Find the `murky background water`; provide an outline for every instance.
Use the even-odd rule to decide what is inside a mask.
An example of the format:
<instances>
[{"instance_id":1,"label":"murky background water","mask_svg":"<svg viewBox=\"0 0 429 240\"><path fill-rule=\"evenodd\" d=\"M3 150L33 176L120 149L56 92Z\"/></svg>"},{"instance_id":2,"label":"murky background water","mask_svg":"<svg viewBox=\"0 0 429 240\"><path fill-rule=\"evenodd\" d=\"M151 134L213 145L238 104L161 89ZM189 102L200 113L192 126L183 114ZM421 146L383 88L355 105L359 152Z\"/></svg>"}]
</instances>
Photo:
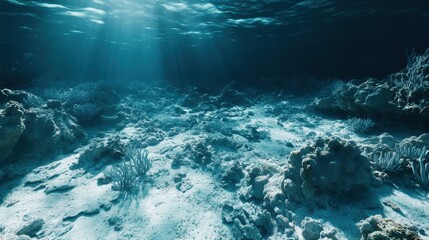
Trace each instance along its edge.
<instances>
[{"instance_id":1,"label":"murky background water","mask_svg":"<svg viewBox=\"0 0 429 240\"><path fill-rule=\"evenodd\" d=\"M65 79L88 80L128 80L132 79L149 81L164 80L179 82L226 82L233 81L246 84L270 80L286 80L301 77L329 78L382 77L402 68L406 61L406 50L416 49L419 53L429 46L429 33L426 29L429 21L429 1L348 1L320 0L316 1L288 0L239 0L235 1L217 0L172 1L158 0L35 0L2 0L0 4L0 67L3 72L29 63L40 72L48 72Z\"/></svg>"}]
</instances>

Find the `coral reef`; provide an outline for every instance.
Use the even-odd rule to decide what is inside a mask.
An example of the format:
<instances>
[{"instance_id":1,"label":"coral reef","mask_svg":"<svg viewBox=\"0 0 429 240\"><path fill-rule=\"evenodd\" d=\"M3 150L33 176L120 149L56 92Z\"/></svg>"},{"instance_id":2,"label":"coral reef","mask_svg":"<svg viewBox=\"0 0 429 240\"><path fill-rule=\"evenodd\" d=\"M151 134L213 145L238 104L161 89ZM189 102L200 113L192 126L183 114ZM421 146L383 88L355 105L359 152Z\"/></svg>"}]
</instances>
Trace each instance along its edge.
<instances>
[{"instance_id":1,"label":"coral reef","mask_svg":"<svg viewBox=\"0 0 429 240\"><path fill-rule=\"evenodd\" d=\"M110 106L116 103L121 99L109 84L97 82L88 82L90 83L81 84L73 88L49 88L41 91L41 96L50 101L56 101L57 107L61 102L61 105L65 111L75 117L81 125L88 125L99 119L102 115L107 113Z\"/></svg>"},{"instance_id":2,"label":"coral reef","mask_svg":"<svg viewBox=\"0 0 429 240\"><path fill-rule=\"evenodd\" d=\"M395 182L405 184L414 182L409 179L414 179L422 188L426 189L429 175L428 168L429 154L427 150L429 147L429 135L425 133L418 136L411 136L400 141L391 136L386 133L369 139L366 141L372 145L372 147L364 147L364 154L371 160L374 169L387 173L393 173L394 178Z\"/></svg>"},{"instance_id":3,"label":"coral reef","mask_svg":"<svg viewBox=\"0 0 429 240\"><path fill-rule=\"evenodd\" d=\"M416 125L421 128L427 129L427 125L421 123L429 122L429 49L421 55L414 55L410 57L407 67L400 72L391 75L382 81L374 79L360 80L356 80L346 83L341 82L336 85L330 95L316 99L313 104L314 108L322 113L331 114L342 116L353 115L360 118L368 117L392 123L411 124Z\"/></svg>"},{"instance_id":4,"label":"coral reef","mask_svg":"<svg viewBox=\"0 0 429 240\"><path fill-rule=\"evenodd\" d=\"M422 155L429 147L429 134L402 139L403 135L384 129L391 134L371 135L378 130L357 134L371 128L372 120L352 117L348 123L317 116L312 112L307 112L301 98L294 103L290 96L275 93L250 100L248 95L232 89L203 94L192 92L166 92L166 88L137 88L125 93L120 100L103 100L110 91L97 95L101 85L91 83L78 87L74 97L70 88L62 88L35 95L24 91L0 90L0 137L11 135L0 142L0 153L6 166L0 169L1 189L17 189L0 196L0 212L6 214L17 213L0 232L12 240L26 225L33 227L27 233L37 238L68 238L89 231L81 227L87 223L100 229L96 236L116 236L120 238L155 238L170 239L191 237L198 238L258 240L267 239L356 239L361 237L355 223L371 215L383 213L386 217L406 223L424 220L428 207L424 189L427 184L427 157ZM361 222L363 239L390 238L397 236L384 228L391 221L367 219L368 223ZM43 212L46 206L40 203L41 197L54 206L63 208L57 222L47 221L39 228L39 222L31 226L34 215L41 219L56 219L55 213ZM426 222L416 223L418 234L424 235L428 230ZM41 154L50 162L34 163L27 159L39 159ZM49 152L58 153L59 159L53 162ZM34 165L23 175L22 165ZM28 194L33 197L22 201L22 194ZM67 155L60 155L64 150L74 150ZM309 105L313 98L307 98L305 103ZM174 231L158 231L164 227ZM92 107L99 108L94 116ZM14 157L24 154L21 161ZM91 141L83 141L85 134ZM102 97L99 102L94 96Z\"/></svg>"}]
</instances>

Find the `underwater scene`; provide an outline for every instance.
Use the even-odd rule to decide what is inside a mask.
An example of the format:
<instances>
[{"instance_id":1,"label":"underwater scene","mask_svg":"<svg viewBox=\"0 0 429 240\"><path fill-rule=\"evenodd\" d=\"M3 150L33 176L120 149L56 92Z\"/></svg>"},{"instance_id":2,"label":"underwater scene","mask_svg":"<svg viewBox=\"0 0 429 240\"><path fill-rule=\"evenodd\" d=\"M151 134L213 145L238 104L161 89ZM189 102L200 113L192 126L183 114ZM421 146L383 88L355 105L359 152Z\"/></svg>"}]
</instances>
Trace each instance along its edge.
<instances>
[{"instance_id":1,"label":"underwater scene","mask_svg":"<svg viewBox=\"0 0 429 240\"><path fill-rule=\"evenodd\" d=\"M429 238L429 0L96 0L0 0L0 240L44 239L49 240L322 240L423 240Z\"/></svg>"}]
</instances>

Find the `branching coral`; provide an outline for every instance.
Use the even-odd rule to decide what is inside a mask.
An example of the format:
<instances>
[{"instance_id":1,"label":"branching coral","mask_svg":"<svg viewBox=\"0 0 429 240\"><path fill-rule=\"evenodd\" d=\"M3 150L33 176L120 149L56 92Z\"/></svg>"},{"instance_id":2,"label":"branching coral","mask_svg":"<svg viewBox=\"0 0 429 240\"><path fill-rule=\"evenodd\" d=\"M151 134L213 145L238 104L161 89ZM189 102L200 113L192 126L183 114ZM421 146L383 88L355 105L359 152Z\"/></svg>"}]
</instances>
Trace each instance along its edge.
<instances>
[{"instance_id":1,"label":"branching coral","mask_svg":"<svg viewBox=\"0 0 429 240\"><path fill-rule=\"evenodd\" d=\"M112 180L112 185L113 189L121 191L131 191L134 186L135 186L137 178L137 176L134 169L130 163L125 162L121 162L120 164L112 168L108 173L109 176Z\"/></svg>"},{"instance_id":2,"label":"branching coral","mask_svg":"<svg viewBox=\"0 0 429 240\"><path fill-rule=\"evenodd\" d=\"M429 163L425 163L426 158L429 156L429 150L424 153L422 153L418 160L412 161L411 164L413 174L423 188L426 189L429 187Z\"/></svg>"},{"instance_id":3,"label":"branching coral","mask_svg":"<svg viewBox=\"0 0 429 240\"><path fill-rule=\"evenodd\" d=\"M393 152L382 152L375 156L374 161L375 164L380 170L390 172L397 172L401 167L401 160L399 155Z\"/></svg>"},{"instance_id":4,"label":"branching coral","mask_svg":"<svg viewBox=\"0 0 429 240\"><path fill-rule=\"evenodd\" d=\"M152 160L148 156L149 152L141 147L141 145L137 143L133 143L126 149L123 161L119 164L113 167L107 174L112 180L112 186L115 190L124 191L131 191L134 186L136 186L138 180L140 177L140 180L144 179L152 166Z\"/></svg>"},{"instance_id":5,"label":"branching coral","mask_svg":"<svg viewBox=\"0 0 429 240\"><path fill-rule=\"evenodd\" d=\"M346 121L347 125L351 128L350 129L357 133L365 133L372 129L375 125L374 121L368 118L363 119L359 118L351 118Z\"/></svg>"},{"instance_id":6,"label":"branching coral","mask_svg":"<svg viewBox=\"0 0 429 240\"><path fill-rule=\"evenodd\" d=\"M394 151L399 155L402 157L405 157L409 159L416 159L420 157L426 150L425 148L420 148L406 144L407 145L396 145Z\"/></svg>"},{"instance_id":7,"label":"branching coral","mask_svg":"<svg viewBox=\"0 0 429 240\"><path fill-rule=\"evenodd\" d=\"M408 64L404 70L404 74L399 75L399 78L395 79L394 80L395 85L402 89L406 91L409 97L411 97L411 94L416 91L429 85L429 81L427 81L428 76L429 72L429 48L423 54L419 55L412 53L408 58Z\"/></svg>"},{"instance_id":8,"label":"branching coral","mask_svg":"<svg viewBox=\"0 0 429 240\"><path fill-rule=\"evenodd\" d=\"M135 171L138 176L143 177L145 176L152 166L152 160L148 158L149 153L147 150L140 148L131 148L126 151L126 156L130 161Z\"/></svg>"}]
</instances>

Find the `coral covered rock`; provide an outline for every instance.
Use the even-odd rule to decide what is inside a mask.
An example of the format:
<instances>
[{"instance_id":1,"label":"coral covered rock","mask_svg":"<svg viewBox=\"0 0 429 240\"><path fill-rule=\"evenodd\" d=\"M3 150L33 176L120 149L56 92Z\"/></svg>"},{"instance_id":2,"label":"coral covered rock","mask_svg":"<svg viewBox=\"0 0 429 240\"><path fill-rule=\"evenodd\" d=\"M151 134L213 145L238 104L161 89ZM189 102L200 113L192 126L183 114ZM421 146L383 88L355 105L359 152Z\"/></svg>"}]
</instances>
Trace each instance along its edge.
<instances>
[{"instance_id":1,"label":"coral covered rock","mask_svg":"<svg viewBox=\"0 0 429 240\"><path fill-rule=\"evenodd\" d=\"M285 194L290 198L302 203L302 196L306 200L315 200L317 196L342 195L355 196L361 190L369 187L372 175L369 161L366 157L361 155L359 150L354 143L335 139L323 139L319 138L310 146L305 147L298 151L290 153L289 165L284 174L285 178L282 187Z\"/></svg>"},{"instance_id":2,"label":"coral covered rock","mask_svg":"<svg viewBox=\"0 0 429 240\"><path fill-rule=\"evenodd\" d=\"M313 219L309 217L305 217L305 219L301 221L302 233L304 239L309 240L318 240L323 230L323 226L321 222L317 220Z\"/></svg>"},{"instance_id":3,"label":"coral covered rock","mask_svg":"<svg viewBox=\"0 0 429 240\"><path fill-rule=\"evenodd\" d=\"M22 90L17 90L3 89L1 90L0 91L0 103L5 103L9 101L22 102L30 96L31 94L26 92Z\"/></svg>"},{"instance_id":4,"label":"coral covered rock","mask_svg":"<svg viewBox=\"0 0 429 240\"><path fill-rule=\"evenodd\" d=\"M384 218L380 215L375 215L367 218L367 219L360 221L357 225L362 234L362 240L400 240L404 239L413 240L418 240L423 239L417 234L416 230L411 227L405 226L395 222L390 219Z\"/></svg>"},{"instance_id":5,"label":"coral covered rock","mask_svg":"<svg viewBox=\"0 0 429 240\"><path fill-rule=\"evenodd\" d=\"M103 165L107 162L102 160L120 159L124 154L125 149L125 145L121 142L119 136L115 136L105 139L94 139L92 143L87 146L83 151L79 157L78 162L78 167L92 167L96 165Z\"/></svg>"},{"instance_id":6,"label":"coral covered rock","mask_svg":"<svg viewBox=\"0 0 429 240\"><path fill-rule=\"evenodd\" d=\"M241 163L238 161L230 163L223 168L223 172L221 175L222 185L225 187L239 183L244 176L244 174Z\"/></svg>"},{"instance_id":7,"label":"coral covered rock","mask_svg":"<svg viewBox=\"0 0 429 240\"><path fill-rule=\"evenodd\" d=\"M80 126L77 124L75 119L63 111L48 109L33 108L33 109L26 111L24 123L26 128L19 142L20 146L25 147L30 152L37 154L43 154L53 152L60 150L70 150L73 145L84 138L84 133Z\"/></svg>"},{"instance_id":8,"label":"coral covered rock","mask_svg":"<svg viewBox=\"0 0 429 240\"><path fill-rule=\"evenodd\" d=\"M273 234L276 224L271 215L267 210L262 210L250 204L239 205L235 204L227 203L223 206L222 219L223 217L223 222L232 226L233 235L234 235L236 239L248 239L254 240L265 239L272 234Z\"/></svg>"},{"instance_id":9,"label":"coral covered rock","mask_svg":"<svg viewBox=\"0 0 429 240\"><path fill-rule=\"evenodd\" d=\"M1 138L0 145L0 163L12 154L12 150L13 148L20 138L25 129L25 126L23 120L24 110L20 104L11 100L10 102L6 103L3 109L0 110L0 140Z\"/></svg>"},{"instance_id":10,"label":"coral covered rock","mask_svg":"<svg viewBox=\"0 0 429 240\"><path fill-rule=\"evenodd\" d=\"M48 104L47 108L40 98L28 92L15 90L4 89L0 91L0 102L6 102L3 107L4 109L0 110L0 136L2 140L0 144L0 163L13 153L26 154L44 154L71 150L71 147L84 138L84 133L80 126L76 123L76 119L69 115L61 108L61 104L54 106Z\"/></svg>"}]
</instances>

